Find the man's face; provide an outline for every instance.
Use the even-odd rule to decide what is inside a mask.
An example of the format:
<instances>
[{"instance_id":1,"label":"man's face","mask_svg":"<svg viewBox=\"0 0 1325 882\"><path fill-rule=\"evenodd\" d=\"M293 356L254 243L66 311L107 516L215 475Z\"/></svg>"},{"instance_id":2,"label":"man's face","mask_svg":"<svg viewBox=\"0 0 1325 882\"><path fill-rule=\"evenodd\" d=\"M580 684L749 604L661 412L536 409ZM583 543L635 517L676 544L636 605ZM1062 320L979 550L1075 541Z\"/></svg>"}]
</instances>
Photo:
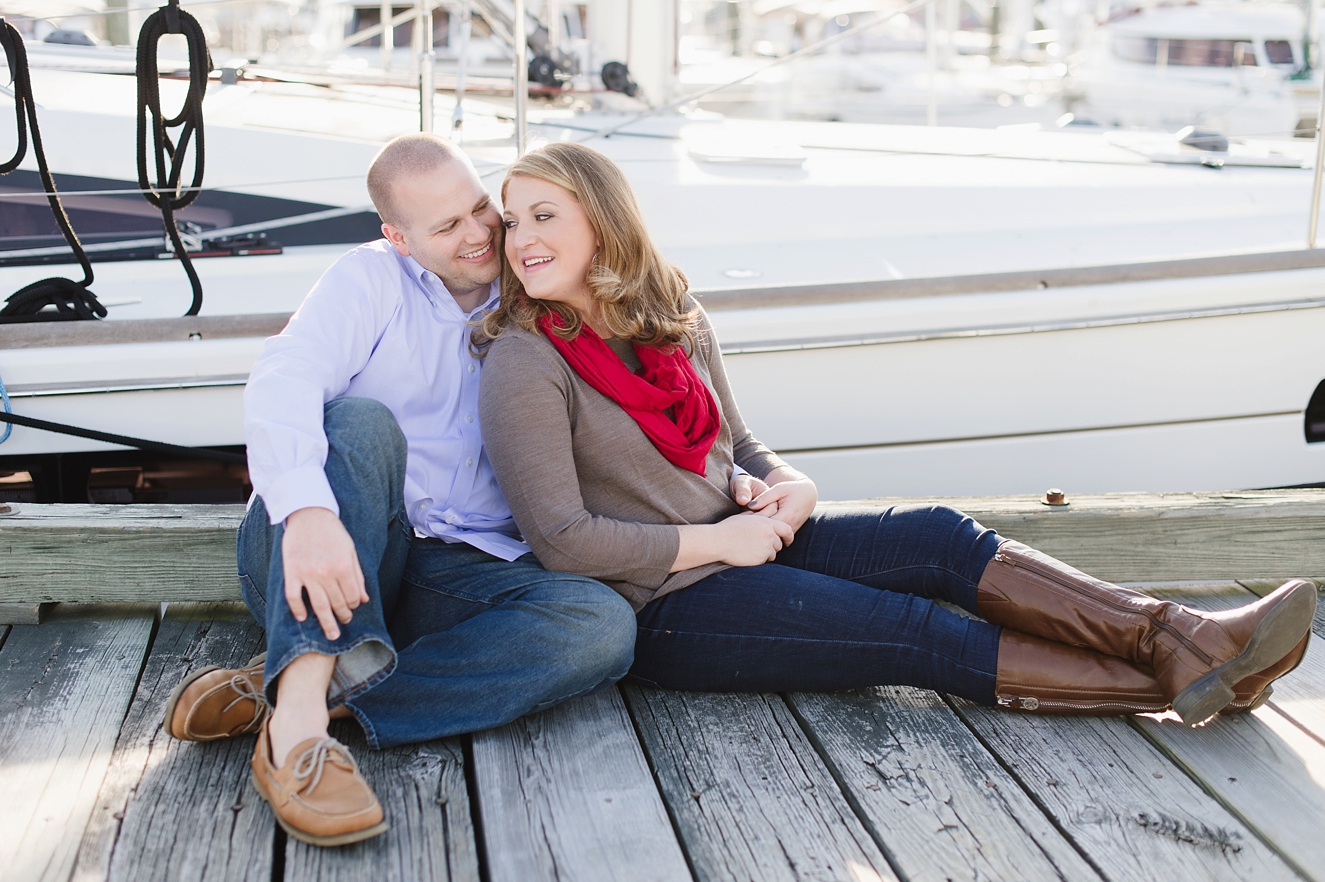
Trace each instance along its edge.
<instances>
[{"instance_id":1,"label":"man's face","mask_svg":"<svg viewBox=\"0 0 1325 882\"><path fill-rule=\"evenodd\" d=\"M445 162L428 171L394 181L393 194L400 225L383 224L383 232L400 254L413 257L420 265L436 274L455 297L463 297L491 284L501 272L499 259L501 216L472 168L466 163L457 160Z\"/></svg>"}]
</instances>

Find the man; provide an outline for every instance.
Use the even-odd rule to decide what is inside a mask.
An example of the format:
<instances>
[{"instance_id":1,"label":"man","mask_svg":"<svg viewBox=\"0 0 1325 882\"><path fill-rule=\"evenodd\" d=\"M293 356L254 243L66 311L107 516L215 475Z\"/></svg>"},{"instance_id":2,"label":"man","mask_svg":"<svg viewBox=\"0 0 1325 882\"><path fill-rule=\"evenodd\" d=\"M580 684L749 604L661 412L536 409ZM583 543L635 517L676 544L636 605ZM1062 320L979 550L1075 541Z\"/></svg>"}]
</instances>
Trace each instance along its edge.
<instances>
[{"instance_id":1,"label":"man","mask_svg":"<svg viewBox=\"0 0 1325 882\"><path fill-rule=\"evenodd\" d=\"M375 749L491 727L572 697L604 689L624 675L632 662L635 622L631 608L616 592L591 579L544 571L521 541L483 451L476 405L482 362L469 350L469 323L498 300L500 216L466 157L437 135L415 134L389 142L373 161L366 180L386 238L351 250L325 273L282 333L268 341L251 374L245 396L248 455L255 495L239 533L238 569L245 602L267 629L267 653L242 670L201 670L179 685L166 712L165 728L179 739L204 740L257 731L252 780L289 834L314 845L337 845L368 838L386 830L381 807L345 747L327 735L330 716L354 716Z\"/></svg>"}]
</instances>

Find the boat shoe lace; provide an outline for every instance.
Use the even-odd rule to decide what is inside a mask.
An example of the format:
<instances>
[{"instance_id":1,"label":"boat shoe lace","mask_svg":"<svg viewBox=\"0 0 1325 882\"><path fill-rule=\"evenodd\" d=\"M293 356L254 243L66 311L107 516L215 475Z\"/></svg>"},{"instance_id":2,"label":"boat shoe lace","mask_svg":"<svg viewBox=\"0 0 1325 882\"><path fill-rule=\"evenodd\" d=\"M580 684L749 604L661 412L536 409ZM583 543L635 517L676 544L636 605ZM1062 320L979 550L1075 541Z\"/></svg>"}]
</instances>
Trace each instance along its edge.
<instances>
[{"instance_id":1,"label":"boat shoe lace","mask_svg":"<svg viewBox=\"0 0 1325 882\"><path fill-rule=\"evenodd\" d=\"M244 731L257 731L265 722L273 710L262 689L258 688L249 676L242 671L237 673L230 679L230 687L237 696L224 707L222 714L227 713L245 700L252 701L255 705L254 717L253 723L246 727Z\"/></svg>"},{"instance_id":2,"label":"boat shoe lace","mask_svg":"<svg viewBox=\"0 0 1325 882\"><path fill-rule=\"evenodd\" d=\"M311 777L311 782L301 790L306 794L314 791L322 779L326 763L330 760L352 774L358 774L357 762L344 745L334 738L328 737L319 740L308 748L294 761L293 772L297 780L303 781Z\"/></svg>"}]
</instances>

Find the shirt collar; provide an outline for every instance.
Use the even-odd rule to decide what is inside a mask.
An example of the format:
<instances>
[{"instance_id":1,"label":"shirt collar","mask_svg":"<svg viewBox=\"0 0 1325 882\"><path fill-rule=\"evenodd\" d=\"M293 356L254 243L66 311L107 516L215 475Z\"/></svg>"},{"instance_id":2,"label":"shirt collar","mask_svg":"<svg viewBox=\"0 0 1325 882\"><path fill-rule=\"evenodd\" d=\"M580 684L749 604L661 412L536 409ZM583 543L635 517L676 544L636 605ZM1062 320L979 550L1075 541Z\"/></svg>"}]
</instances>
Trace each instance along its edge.
<instances>
[{"instance_id":1,"label":"shirt collar","mask_svg":"<svg viewBox=\"0 0 1325 882\"><path fill-rule=\"evenodd\" d=\"M403 256L403 260L407 266L411 276L418 284L433 305L444 304L459 312L459 306L445 285L436 274L422 266L413 256ZM500 278L492 283L489 298L477 308L484 310L490 310L495 308L500 297Z\"/></svg>"}]
</instances>

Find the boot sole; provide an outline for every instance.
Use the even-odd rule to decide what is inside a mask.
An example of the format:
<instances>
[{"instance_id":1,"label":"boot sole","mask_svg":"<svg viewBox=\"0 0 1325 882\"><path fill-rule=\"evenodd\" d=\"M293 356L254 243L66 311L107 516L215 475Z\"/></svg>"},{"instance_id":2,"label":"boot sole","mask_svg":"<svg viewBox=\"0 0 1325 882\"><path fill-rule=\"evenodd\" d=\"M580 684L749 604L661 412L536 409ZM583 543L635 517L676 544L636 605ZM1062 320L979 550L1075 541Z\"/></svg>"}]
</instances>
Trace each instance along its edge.
<instances>
[{"instance_id":1,"label":"boot sole","mask_svg":"<svg viewBox=\"0 0 1325 882\"><path fill-rule=\"evenodd\" d=\"M385 832L389 828L389 824L385 819L372 827L333 836L319 836L302 831L292 826L272 807L272 813L278 823L289 836L307 844L322 847L346 845L372 838ZM264 801L271 807L271 801L266 791L259 782L259 778L255 773L251 773L250 778L251 784Z\"/></svg>"},{"instance_id":2,"label":"boot sole","mask_svg":"<svg viewBox=\"0 0 1325 882\"><path fill-rule=\"evenodd\" d=\"M192 672L173 689L164 714L162 727L166 734L179 740L195 740L177 736L171 731L170 724L182 693L194 682L210 672L221 669L216 665L210 665ZM254 666L260 661L265 662L267 653L263 652L249 660L244 666L246 668Z\"/></svg>"},{"instance_id":3,"label":"boot sole","mask_svg":"<svg viewBox=\"0 0 1325 882\"><path fill-rule=\"evenodd\" d=\"M1303 582L1278 602L1258 624L1243 653L1204 675L1178 694L1172 702L1174 710L1185 724L1194 727L1208 720L1233 701L1235 697L1233 686L1243 679L1266 669L1287 655L1311 629L1317 598L1315 584Z\"/></svg>"}]
</instances>

